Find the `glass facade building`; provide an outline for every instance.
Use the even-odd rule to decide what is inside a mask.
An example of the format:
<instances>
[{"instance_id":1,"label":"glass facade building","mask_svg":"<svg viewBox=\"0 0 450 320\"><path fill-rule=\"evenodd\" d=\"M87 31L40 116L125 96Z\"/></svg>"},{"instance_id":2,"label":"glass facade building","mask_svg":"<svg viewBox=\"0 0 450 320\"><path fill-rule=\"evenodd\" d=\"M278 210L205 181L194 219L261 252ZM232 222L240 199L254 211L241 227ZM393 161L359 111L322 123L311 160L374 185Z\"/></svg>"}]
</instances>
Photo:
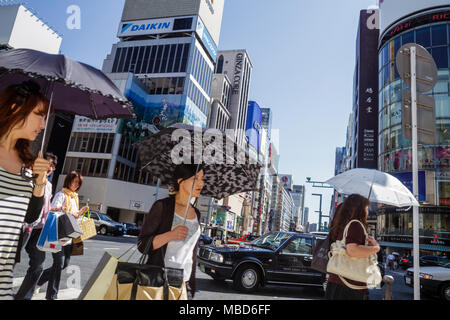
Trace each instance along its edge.
<instances>
[{"instance_id":1,"label":"glass facade building","mask_svg":"<svg viewBox=\"0 0 450 320\"><path fill-rule=\"evenodd\" d=\"M379 101L378 169L392 174L398 178L412 191L412 157L411 140L407 139L402 129L402 90L410 90L400 76L396 67L396 54L401 47L408 43L416 43L424 47L433 57L438 68L438 82L430 92L422 93L434 97L436 110L436 145L418 144L419 189L420 213L420 249L430 253L450 252L450 14L450 7L423 11L397 21L381 34L378 59ZM407 251L412 248L412 209L384 208L378 211L377 232L385 245L403 248Z\"/></svg>"}]
</instances>

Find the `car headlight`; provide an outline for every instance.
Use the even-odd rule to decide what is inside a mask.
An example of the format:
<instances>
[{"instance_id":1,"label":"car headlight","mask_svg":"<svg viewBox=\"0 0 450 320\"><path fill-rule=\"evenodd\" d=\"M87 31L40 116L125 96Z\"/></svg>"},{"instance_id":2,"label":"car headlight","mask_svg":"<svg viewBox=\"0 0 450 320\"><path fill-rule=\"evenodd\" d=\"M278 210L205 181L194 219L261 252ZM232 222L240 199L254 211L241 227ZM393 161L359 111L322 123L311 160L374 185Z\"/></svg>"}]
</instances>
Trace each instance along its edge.
<instances>
[{"instance_id":1,"label":"car headlight","mask_svg":"<svg viewBox=\"0 0 450 320\"><path fill-rule=\"evenodd\" d=\"M429 279L429 280L433 279L433 276L430 274L423 273L419 273L419 277L425 279Z\"/></svg>"},{"instance_id":2,"label":"car headlight","mask_svg":"<svg viewBox=\"0 0 450 320\"><path fill-rule=\"evenodd\" d=\"M222 257L224 256L218 253L211 252L210 259L211 260L216 262L223 263L224 258Z\"/></svg>"}]
</instances>

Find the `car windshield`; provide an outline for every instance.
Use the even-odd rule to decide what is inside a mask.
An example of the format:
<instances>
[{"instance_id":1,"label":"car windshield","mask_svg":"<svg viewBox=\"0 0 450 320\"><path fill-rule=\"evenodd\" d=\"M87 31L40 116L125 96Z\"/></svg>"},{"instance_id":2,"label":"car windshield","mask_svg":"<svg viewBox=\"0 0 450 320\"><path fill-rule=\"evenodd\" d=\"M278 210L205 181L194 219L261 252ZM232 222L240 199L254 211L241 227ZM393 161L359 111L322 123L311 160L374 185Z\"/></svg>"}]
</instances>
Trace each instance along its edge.
<instances>
[{"instance_id":1,"label":"car windshield","mask_svg":"<svg viewBox=\"0 0 450 320\"><path fill-rule=\"evenodd\" d=\"M100 218L103 220L111 222L114 222L114 220L112 220L109 216L101 214L99 214Z\"/></svg>"},{"instance_id":2,"label":"car windshield","mask_svg":"<svg viewBox=\"0 0 450 320\"><path fill-rule=\"evenodd\" d=\"M282 242L286 239L290 237L290 234L282 232L277 232L279 233L270 233L263 236L257 239L250 243L250 245L263 248L268 248L272 250L274 250L279 247Z\"/></svg>"}]
</instances>

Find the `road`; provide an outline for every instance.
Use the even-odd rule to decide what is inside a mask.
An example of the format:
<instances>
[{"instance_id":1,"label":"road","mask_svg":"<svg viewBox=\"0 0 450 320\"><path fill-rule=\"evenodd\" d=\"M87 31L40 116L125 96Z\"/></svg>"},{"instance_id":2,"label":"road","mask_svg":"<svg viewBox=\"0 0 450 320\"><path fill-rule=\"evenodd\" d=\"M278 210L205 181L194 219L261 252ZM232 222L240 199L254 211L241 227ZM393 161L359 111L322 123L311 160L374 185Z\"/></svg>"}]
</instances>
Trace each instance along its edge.
<instances>
[{"instance_id":1,"label":"road","mask_svg":"<svg viewBox=\"0 0 450 320\"><path fill-rule=\"evenodd\" d=\"M64 300L76 299L106 250L107 251L118 256L122 254L136 244L136 237L132 236L115 237L99 235L84 242L84 256L72 256L70 266L62 272L59 299ZM197 269L197 290L194 300L324 300L323 296L318 288L270 285L259 289L255 294L245 294L237 292L232 289L232 284L230 280L219 282L215 281L209 276ZM393 287L393 299L398 300L413 300L413 289L404 285L403 275L404 271L400 269L396 271L387 271L387 274L393 275L395 280ZM14 267L14 292L18 290L28 267L28 256L24 250L21 254L21 262ZM382 300L385 292L384 287L380 289L370 290L370 300ZM32 299L45 300L46 285L43 285L39 294ZM51 267L52 259L51 253L47 253L44 268ZM136 250L129 261L136 262L141 254ZM130 251L124 258L128 259L134 250ZM434 299L422 295L423 300Z\"/></svg>"}]
</instances>

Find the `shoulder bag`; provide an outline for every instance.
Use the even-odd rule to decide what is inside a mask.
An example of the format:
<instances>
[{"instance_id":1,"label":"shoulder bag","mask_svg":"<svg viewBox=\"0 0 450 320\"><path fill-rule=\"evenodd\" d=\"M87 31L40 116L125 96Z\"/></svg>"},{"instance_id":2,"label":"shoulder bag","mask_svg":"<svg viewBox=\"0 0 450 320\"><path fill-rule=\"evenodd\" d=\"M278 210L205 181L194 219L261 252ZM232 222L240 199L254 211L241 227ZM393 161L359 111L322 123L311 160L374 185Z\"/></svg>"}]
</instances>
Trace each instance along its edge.
<instances>
[{"instance_id":1,"label":"shoulder bag","mask_svg":"<svg viewBox=\"0 0 450 320\"><path fill-rule=\"evenodd\" d=\"M104 300L188 300L186 285L183 279L183 269L177 269L145 264L145 261L152 246L153 238L150 238L143 254L138 263L122 262L118 262L116 271L111 284L105 295ZM164 262L164 255L162 260ZM162 250L160 250L162 256Z\"/></svg>"},{"instance_id":2,"label":"shoulder bag","mask_svg":"<svg viewBox=\"0 0 450 320\"><path fill-rule=\"evenodd\" d=\"M328 252L329 260L327 266L327 272L338 275L343 282L350 288L355 289L360 289L375 288L380 284L382 279L380 271L378 267L376 254L363 258L350 257L346 251L346 241L347 233L351 223L356 222L360 223L363 228L366 238L366 245L367 243L367 232L363 224L358 220L351 220L346 226L344 230L343 238L342 240L338 240L332 243L329 253ZM358 286L350 284L344 278L359 282L366 283L366 286Z\"/></svg>"}]
</instances>

